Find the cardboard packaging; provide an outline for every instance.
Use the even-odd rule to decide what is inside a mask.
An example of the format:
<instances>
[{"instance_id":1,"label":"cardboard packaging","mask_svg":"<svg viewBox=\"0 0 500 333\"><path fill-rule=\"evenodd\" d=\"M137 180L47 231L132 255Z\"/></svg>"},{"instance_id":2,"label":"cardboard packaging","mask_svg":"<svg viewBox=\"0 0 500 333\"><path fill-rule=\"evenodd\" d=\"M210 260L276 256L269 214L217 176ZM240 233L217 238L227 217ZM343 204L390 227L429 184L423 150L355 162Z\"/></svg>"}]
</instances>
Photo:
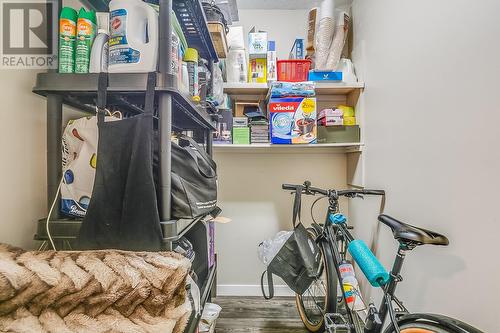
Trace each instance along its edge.
<instances>
[{"instance_id":1,"label":"cardboard packaging","mask_svg":"<svg viewBox=\"0 0 500 333\"><path fill-rule=\"evenodd\" d=\"M289 59L294 60L298 60L305 59L304 40L305 39L297 38L294 43L290 52Z\"/></svg>"},{"instance_id":2,"label":"cardboard packaging","mask_svg":"<svg viewBox=\"0 0 500 333\"><path fill-rule=\"evenodd\" d=\"M219 113L222 118L218 122L217 127L217 131L214 132L214 137L213 144L231 144L232 140L231 134L233 126L233 119L232 110L220 110Z\"/></svg>"},{"instance_id":3,"label":"cardboard packaging","mask_svg":"<svg viewBox=\"0 0 500 333\"><path fill-rule=\"evenodd\" d=\"M249 63L248 72L248 82L251 83L267 83L267 56L263 58L254 59L250 59Z\"/></svg>"},{"instance_id":4,"label":"cardboard packaging","mask_svg":"<svg viewBox=\"0 0 500 333\"><path fill-rule=\"evenodd\" d=\"M248 37L248 52L250 58L266 58L268 49L268 37L267 32L261 31L257 32L254 26L250 31Z\"/></svg>"},{"instance_id":5,"label":"cardboard packaging","mask_svg":"<svg viewBox=\"0 0 500 333\"><path fill-rule=\"evenodd\" d=\"M328 127L322 126L318 126L317 133L318 138L317 139L317 143L353 143L360 142L360 129L358 125L353 126L332 126Z\"/></svg>"},{"instance_id":6,"label":"cardboard packaging","mask_svg":"<svg viewBox=\"0 0 500 333\"><path fill-rule=\"evenodd\" d=\"M277 79L277 62L276 45L275 41L270 41L268 42L267 63L267 81L276 81Z\"/></svg>"},{"instance_id":7,"label":"cardboard packaging","mask_svg":"<svg viewBox=\"0 0 500 333\"><path fill-rule=\"evenodd\" d=\"M316 107L316 98L294 97L289 98L270 98L268 105L270 120L271 143L276 144L305 144L316 143L317 126L316 123L317 118Z\"/></svg>"},{"instance_id":8,"label":"cardboard packaging","mask_svg":"<svg viewBox=\"0 0 500 333\"><path fill-rule=\"evenodd\" d=\"M232 131L233 140L233 144L250 144L250 128L248 127L233 127L233 133Z\"/></svg>"}]
</instances>

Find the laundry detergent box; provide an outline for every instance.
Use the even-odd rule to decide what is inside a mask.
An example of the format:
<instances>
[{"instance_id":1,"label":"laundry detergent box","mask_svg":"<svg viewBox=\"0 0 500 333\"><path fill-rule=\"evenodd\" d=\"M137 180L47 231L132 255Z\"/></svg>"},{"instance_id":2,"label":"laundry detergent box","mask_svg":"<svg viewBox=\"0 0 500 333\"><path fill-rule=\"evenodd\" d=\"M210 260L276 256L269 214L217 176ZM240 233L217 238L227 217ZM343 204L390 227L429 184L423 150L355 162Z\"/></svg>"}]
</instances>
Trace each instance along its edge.
<instances>
[{"instance_id":1,"label":"laundry detergent box","mask_svg":"<svg viewBox=\"0 0 500 333\"><path fill-rule=\"evenodd\" d=\"M317 123L316 98L306 97L290 97L286 98L270 98L268 105L270 120L271 143L276 144L307 144L316 143L317 137Z\"/></svg>"}]
</instances>

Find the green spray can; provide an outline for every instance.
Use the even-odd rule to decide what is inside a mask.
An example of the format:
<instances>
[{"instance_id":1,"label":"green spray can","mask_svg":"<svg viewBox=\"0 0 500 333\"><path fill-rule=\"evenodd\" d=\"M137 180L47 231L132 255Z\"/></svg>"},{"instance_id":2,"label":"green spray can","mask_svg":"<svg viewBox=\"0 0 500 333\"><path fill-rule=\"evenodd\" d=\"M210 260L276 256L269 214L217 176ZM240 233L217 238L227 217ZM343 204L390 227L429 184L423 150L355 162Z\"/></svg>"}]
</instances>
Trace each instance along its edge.
<instances>
[{"instance_id":1,"label":"green spray can","mask_svg":"<svg viewBox=\"0 0 500 333\"><path fill-rule=\"evenodd\" d=\"M91 48L96 35L96 26L97 20L95 11L92 10L88 11L84 9L86 8L81 8L78 16L77 27L76 52L75 55L75 73L88 73L89 71Z\"/></svg>"},{"instance_id":2,"label":"green spray can","mask_svg":"<svg viewBox=\"0 0 500 333\"><path fill-rule=\"evenodd\" d=\"M75 52L76 30L78 14L73 8L68 7L64 7L61 11L59 22L59 59L58 57L59 65L59 73L73 73L75 65Z\"/></svg>"}]
</instances>

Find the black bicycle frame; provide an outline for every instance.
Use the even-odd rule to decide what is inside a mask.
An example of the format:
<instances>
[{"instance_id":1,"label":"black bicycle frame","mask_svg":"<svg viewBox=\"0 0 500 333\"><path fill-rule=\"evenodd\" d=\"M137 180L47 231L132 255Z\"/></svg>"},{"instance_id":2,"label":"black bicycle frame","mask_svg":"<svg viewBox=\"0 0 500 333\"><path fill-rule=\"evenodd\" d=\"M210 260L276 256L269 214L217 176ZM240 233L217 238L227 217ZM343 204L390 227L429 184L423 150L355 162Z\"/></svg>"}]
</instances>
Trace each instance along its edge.
<instances>
[{"instance_id":1,"label":"black bicycle frame","mask_svg":"<svg viewBox=\"0 0 500 333\"><path fill-rule=\"evenodd\" d=\"M333 262L337 275L339 283L342 284L341 274L339 268L341 261L345 259L346 249L346 245L351 241L355 239L349 231L346 224L342 224L336 225L331 223L329 219L329 215L336 212L336 207L331 204L328 211L322 233L318 241L323 242L327 242L330 247L333 254ZM389 297L389 302L394 301L401 310L398 314L407 312L403 305L394 295L398 283L402 280L400 274L406 253L406 249L402 243L398 250L390 275L390 281L382 288ZM374 318L369 316L366 321L364 333L380 333L386 318L389 312L389 306L392 307L392 303L388 303L385 297L384 297L376 314L381 320L377 323ZM351 323L354 323L353 314L347 305L345 294L341 284L342 296L346 306L347 312ZM342 243L339 249L337 236L340 232Z\"/></svg>"}]
</instances>

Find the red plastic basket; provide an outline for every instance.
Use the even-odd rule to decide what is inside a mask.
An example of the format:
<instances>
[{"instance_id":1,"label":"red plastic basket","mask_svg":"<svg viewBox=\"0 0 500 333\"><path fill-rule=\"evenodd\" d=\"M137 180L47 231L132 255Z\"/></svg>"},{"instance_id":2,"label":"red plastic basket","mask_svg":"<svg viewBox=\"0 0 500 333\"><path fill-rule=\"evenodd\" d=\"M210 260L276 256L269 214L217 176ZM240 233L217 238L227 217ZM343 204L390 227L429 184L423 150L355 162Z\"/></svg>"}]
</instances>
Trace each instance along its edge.
<instances>
[{"instance_id":1,"label":"red plastic basket","mask_svg":"<svg viewBox=\"0 0 500 333\"><path fill-rule=\"evenodd\" d=\"M309 72L311 65L311 60L304 60L277 60L277 77L278 81L292 82L296 82L307 81Z\"/></svg>"}]
</instances>

